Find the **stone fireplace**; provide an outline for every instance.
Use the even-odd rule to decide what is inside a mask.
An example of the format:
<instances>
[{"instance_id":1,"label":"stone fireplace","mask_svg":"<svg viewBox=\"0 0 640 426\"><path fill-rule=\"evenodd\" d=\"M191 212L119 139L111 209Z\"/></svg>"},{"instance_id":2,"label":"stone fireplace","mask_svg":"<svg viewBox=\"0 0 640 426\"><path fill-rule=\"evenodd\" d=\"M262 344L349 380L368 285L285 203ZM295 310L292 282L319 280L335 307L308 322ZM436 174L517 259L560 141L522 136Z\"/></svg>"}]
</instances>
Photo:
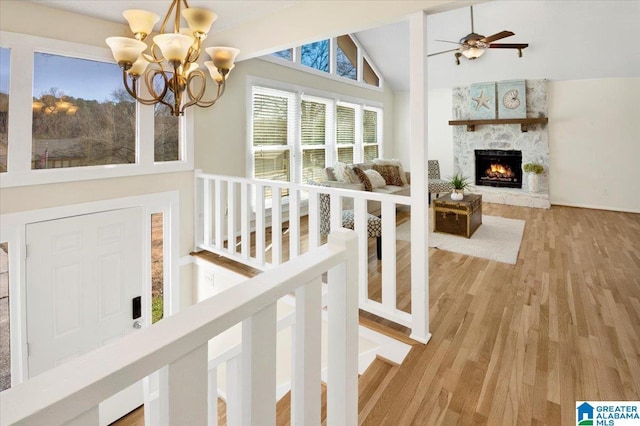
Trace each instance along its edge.
<instances>
[{"instance_id":1,"label":"stone fireplace","mask_svg":"<svg viewBox=\"0 0 640 426\"><path fill-rule=\"evenodd\" d=\"M475 182L471 192L483 194L483 201L506 204L544 208L550 208L548 179L549 167L549 146L547 124L537 124L529 126L528 131L523 133L519 124L487 124L481 123L475 125L475 131L468 131L465 125L453 126L453 157L454 173L461 173ZM526 94L527 118L547 117L547 89L546 80L526 80ZM453 88L453 120L467 120L471 118L470 109L471 103L469 86ZM525 163L538 163L544 167L544 173L540 175L538 192L532 192L528 186L527 177L522 168ZM477 159L476 154L481 152L483 156Z\"/></svg>"}]
</instances>

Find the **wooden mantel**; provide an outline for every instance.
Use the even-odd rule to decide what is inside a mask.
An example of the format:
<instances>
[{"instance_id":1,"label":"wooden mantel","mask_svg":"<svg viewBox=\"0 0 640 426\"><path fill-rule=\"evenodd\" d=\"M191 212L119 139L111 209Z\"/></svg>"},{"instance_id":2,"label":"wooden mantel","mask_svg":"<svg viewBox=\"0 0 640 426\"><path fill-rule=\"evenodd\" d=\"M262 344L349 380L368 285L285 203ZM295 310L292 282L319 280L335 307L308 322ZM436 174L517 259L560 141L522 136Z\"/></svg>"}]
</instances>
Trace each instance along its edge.
<instances>
[{"instance_id":1,"label":"wooden mantel","mask_svg":"<svg viewBox=\"0 0 640 426\"><path fill-rule=\"evenodd\" d=\"M522 132L528 132L528 126L532 124L544 124L548 123L548 117L542 117L540 118L525 118L503 119L487 119L465 120L450 120L449 125L467 125L467 131L471 132L475 131L475 126L478 125L510 124L520 124Z\"/></svg>"}]
</instances>

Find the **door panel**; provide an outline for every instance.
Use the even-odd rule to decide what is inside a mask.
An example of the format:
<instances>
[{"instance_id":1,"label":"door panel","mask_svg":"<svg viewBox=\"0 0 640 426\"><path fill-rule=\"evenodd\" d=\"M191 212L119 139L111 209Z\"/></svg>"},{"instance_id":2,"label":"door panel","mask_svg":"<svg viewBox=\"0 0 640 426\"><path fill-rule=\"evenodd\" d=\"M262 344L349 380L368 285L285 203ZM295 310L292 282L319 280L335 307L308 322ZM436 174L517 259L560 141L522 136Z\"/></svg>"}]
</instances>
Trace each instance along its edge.
<instances>
[{"instance_id":1,"label":"door panel","mask_svg":"<svg viewBox=\"0 0 640 426\"><path fill-rule=\"evenodd\" d=\"M143 294L143 269L146 264L143 260L142 208L130 208L29 224L26 228L27 258L26 264L27 290L27 336L29 344L28 369L30 378L92 350L116 340L133 331L132 299Z\"/></svg>"}]
</instances>

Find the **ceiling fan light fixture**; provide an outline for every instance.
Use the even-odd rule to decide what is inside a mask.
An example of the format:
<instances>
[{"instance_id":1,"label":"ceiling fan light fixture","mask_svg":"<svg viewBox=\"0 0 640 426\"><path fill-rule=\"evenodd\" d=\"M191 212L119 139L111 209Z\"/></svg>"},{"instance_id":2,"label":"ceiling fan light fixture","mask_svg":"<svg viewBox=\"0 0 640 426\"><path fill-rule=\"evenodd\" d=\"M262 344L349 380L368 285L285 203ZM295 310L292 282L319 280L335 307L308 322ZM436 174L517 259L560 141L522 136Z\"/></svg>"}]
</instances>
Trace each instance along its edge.
<instances>
[{"instance_id":1,"label":"ceiling fan light fixture","mask_svg":"<svg viewBox=\"0 0 640 426\"><path fill-rule=\"evenodd\" d=\"M461 52L466 58L471 60L476 59L483 55L484 53L484 49L474 47L470 47L472 48L465 49Z\"/></svg>"}]
</instances>

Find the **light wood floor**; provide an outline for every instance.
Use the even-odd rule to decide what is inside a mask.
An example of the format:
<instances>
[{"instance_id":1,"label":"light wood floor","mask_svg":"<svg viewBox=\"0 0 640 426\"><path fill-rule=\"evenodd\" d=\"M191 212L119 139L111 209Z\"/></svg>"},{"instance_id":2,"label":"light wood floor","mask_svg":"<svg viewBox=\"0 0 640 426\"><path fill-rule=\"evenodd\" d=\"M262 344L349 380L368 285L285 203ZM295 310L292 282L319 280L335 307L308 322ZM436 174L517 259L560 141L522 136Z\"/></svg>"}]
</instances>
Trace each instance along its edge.
<instances>
[{"instance_id":1,"label":"light wood floor","mask_svg":"<svg viewBox=\"0 0 640 426\"><path fill-rule=\"evenodd\" d=\"M640 400L640 214L635 214L553 206L549 211L484 203L483 214L527 220L518 260L515 266L434 249L430 250L430 311L432 340L426 345L415 344L401 367L375 362L360 378L360 423L367 425L465 425L476 424L499 425L575 425L575 401L580 400ZM398 277L408 273L407 249L398 241ZM408 279L399 279L398 307L408 309ZM374 247L370 251L370 275L374 281L379 269ZM287 424L284 413L289 408L280 403L278 424ZM388 324L361 313L362 322ZM401 327L394 327L393 333L408 333Z\"/></svg>"}]
</instances>

